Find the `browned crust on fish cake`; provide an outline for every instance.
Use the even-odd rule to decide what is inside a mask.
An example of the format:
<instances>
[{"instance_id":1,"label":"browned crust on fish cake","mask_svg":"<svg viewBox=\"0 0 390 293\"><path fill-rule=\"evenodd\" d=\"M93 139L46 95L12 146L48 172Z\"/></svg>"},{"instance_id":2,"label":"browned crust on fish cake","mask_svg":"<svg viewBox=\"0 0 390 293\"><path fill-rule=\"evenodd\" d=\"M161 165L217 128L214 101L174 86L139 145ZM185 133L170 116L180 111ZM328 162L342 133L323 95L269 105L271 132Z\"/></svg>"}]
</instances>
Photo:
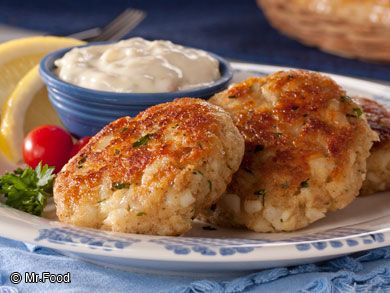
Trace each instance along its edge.
<instances>
[{"instance_id":1,"label":"browned crust on fish cake","mask_svg":"<svg viewBox=\"0 0 390 293\"><path fill-rule=\"evenodd\" d=\"M246 145L245 161L242 166L250 169L255 147L261 145L268 149L277 149L277 154L269 164L261 166L262 172L266 174L270 171L277 172L283 171L288 172L297 172L292 185L297 186L310 175L306 161L309 156L320 154L331 155L337 159L338 165L332 176L337 176L339 171L343 169L346 158L345 154L349 149L356 131L353 131L358 124L357 118L349 119L350 125L346 127L338 128L333 125L322 120L317 117L317 111L324 109L329 101L333 99L337 100L346 95L344 91L330 79L315 73L300 71L283 72L266 78L253 78L229 89L225 95L230 96L236 95L238 100L243 104L242 108L228 109L232 114L236 125L244 137ZM250 89L255 83L262 84L270 84L269 89L273 92L280 93L279 102L273 107L255 106L255 97L250 94ZM275 130L276 123L280 127L297 124L304 125L298 137L294 136L285 129L281 128ZM341 112L354 114L352 109L357 106L349 103L341 103ZM313 138L319 135L326 137L326 147L322 147L313 142ZM221 101L217 104L223 106ZM209 101L215 101L216 97Z\"/></svg>"},{"instance_id":2,"label":"browned crust on fish cake","mask_svg":"<svg viewBox=\"0 0 390 293\"><path fill-rule=\"evenodd\" d=\"M202 194L202 198L196 200L194 209L182 209L173 216L191 217L201 209L212 204L225 188L228 180L239 165L243 151L243 140L228 114L218 107L199 99L184 98L152 107L133 118L123 117L109 124L92 139L59 173L55 183L54 196L57 207L57 214L61 220L77 224L98 227L103 223L103 216L98 212L102 219L81 224L72 218L78 208L82 206L91 206L94 212L101 199L100 190L105 181L130 185L136 189L131 195L132 199L145 209L150 208L150 214L162 213L159 217L168 217L172 214L163 214L165 203L165 190L176 188L175 192L184 192L197 170L202 170L206 178L213 172L208 169L208 160L219 158L224 169L217 179L217 183L211 182L215 179L210 178L210 192L206 179L202 178L203 186L198 188L193 192ZM149 228L120 228L121 232L127 229L136 233L179 234L181 229L172 228L169 232L159 230L157 218ZM153 171L153 178L144 178L146 170L155 163L161 164ZM156 202L154 207L143 205L147 200ZM233 142L237 145L232 147L236 154L232 154L231 147L224 144ZM107 196L109 198L113 196L114 191L111 190ZM133 207L129 201L129 211ZM186 230L190 226L186 223ZM144 144L139 142L146 140ZM229 138L225 139L226 134Z\"/></svg>"},{"instance_id":3,"label":"browned crust on fish cake","mask_svg":"<svg viewBox=\"0 0 390 293\"><path fill-rule=\"evenodd\" d=\"M357 104L361 106L366 115L367 121L371 128L378 133L379 137L379 141L374 143L373 148L379 147L390 143L390 111L380 104L374 100L362 97L353 97L353 99Z\"/></svg>"},{"instance_id":4,"label":"browned crust on fish cake","mask_svg":"<svg viewBox=\"0 0 390 293\"><path fill-rule=\"evenodd\" d=\"M280 72L264 77L254 77L233 86L227 90L212 97L209 101L222 107L232 115L234 122L244 137L246 150L240 169L235 175L227 190L228 194L239 194L241 214L233 221L234 225L241 224L255 230L253 222L256 217L250 218L244 211L244 201L262 198L265 209L256 215L263 217L267 207L289 210L291 217L286 217L292 222L274 225L257 231L264 232L279 230L296 230L317 219L306 215L308 210L315 210L319 217L329 210L334 210L346 206L356 196L361 184L361 174L365 172L365 162L358 162L354 168L357 179L355 185L346 187L350 190L333 198L330 191L313 190L310 200L306 196L298 196L307 180L313 188L325 183L315 178L309 164L312 159L321 158L335 165L324 181L343 182L351 163L350 152L359 151L363 157L368 155L368 147L375 138L374 134L370 131L364 116L360 117L358 106L347 98L345 91L329 78L320 74L301 70ZM208 217L211 221L221 224L229 222L232 216L218 210L215 214ZM266 192L263 197L259 195L260 191ZM362 143L362 150L359 149L358 143Z\"/></svg>"},{"instance_id":5,"label":"browned crust on fish cake","mask_svg":"<svg viewBox=\"0 0 390 293\"><path fill-rule=\"evenodd\" d=\"M366 115L368 123L372 129L379 135L379 141L375 142L370 152L371 152L370 156L367 161L367 175L362 187L360 194L365 195L369 195L378 192L388 190L390 189L390 111L374 100L361 97L353 97L354 101L361 106Z\"/></svg>"}]
</instances>

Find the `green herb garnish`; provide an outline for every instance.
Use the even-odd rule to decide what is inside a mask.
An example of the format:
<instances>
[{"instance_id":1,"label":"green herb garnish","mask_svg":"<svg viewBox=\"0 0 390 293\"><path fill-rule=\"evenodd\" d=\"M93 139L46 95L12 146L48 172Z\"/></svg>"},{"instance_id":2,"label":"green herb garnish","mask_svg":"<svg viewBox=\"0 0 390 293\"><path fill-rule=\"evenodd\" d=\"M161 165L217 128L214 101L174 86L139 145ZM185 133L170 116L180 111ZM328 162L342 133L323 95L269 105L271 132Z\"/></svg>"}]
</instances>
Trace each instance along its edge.
<instances>
[{"instance_id":1,"label":"green herb garnish","mask_svg":"<svg viewBox=\"0 0 390 293\"><path fill-rule=\"evenodd\" d=\"M275 132L274 135L276 138L280 138L283 134L279 132Z\"/></svg>"},{"instance_id":2,"label":"green herb garnish","mask_svg":"<svg viewBox=\"0 0 390 293\"><path fill-rule=\"evenodd\" d=\"M87 156L83 155L82 154L81 158L77 163L77 168L82 168L84 163L86 162L87 158Z\"/></svg>"},{"instance_id":3,"label":"green herb garnish","mask_svg":"<svg viewBox=\"0 0 390 293\"><path fill-rule=\"evenodd\" d=\"M356 117L359 118L363 113L362 109L360 108L353 108L353 111Z\"/></svg>"},{"instance_id":4,"label":"green herb garnish","mask_svg":"<svg viewBox=\"0 0 390 293\"><path fill-rule=\"evenodd\" d=\"M340 100L343 102L347 102L351 101L351 98L349 96L345 95L341 96L340 95Z\"/></svg>"},{"instance_id":5,"label":"green herb garnish","mask_svg":"<svg viewBox=\"0 0 390 293\"><path fill-rule=\"evenodd\" d=\"M281 184L281 186L284 190L285 189L289 188L289 183L287 182L285 182Z\"/></svg>"},{"instance_id":6,"label":"green herb garnish","mask_svg":"<svg viewBox=\"0 0 390 293\"><path fill-rule=\"evenodd\" d=\"M111 190L118 190L127 188L127 190L130 186L130 183L124 182L113 182L112 185Z\"/></svg>"},{"instance_id":7,"label":"green herb garnish","mask_svg":"<svg viewBox=\"0 0 390 293\"><path fill-rule=\"evenodd\" d=\"M290 80L295 78L295 76L291 74L288 74L287 78Z\"/></svg>"},{"instance_id":8,"label":"green herb garnish","mask_svg":"<svg viewBox=\"0 0 390 293\"><path fill-rule=\"evenodd\" d=\"M0 193L4 195L6 199L5 204L12 207L34 215L40 216L41 215L47 200L47 198L53 196L53 183L55 175L53 174L54 168L47 165L42 166L40 162L35 170L29 167L25 169L18 168L13 172L0 176Z\"/></svg>"},{"instance_id":9,"label":"green herb garnish","mask_svg":"<svg viewBox=\"0 0 390 293\"><path fill-rule=\"evenodd\" d=\"M256 191L255 190L254 195L259 196L264 196L266 193L265 189L260 189Z\"/></svg>"},{"instance_id":10,"label":"green herb garnish","mask_svg":"<svg viewBox=\"0 0 390 293\"><path fill-rule=\"evenodd\" d=\"M353 114L348 113L348 114L345 115L348 117L358 118L363 114L363 110L359 108L354 108L352 109L353 113Z\"/></svg>"},{"instance_id":11,"label":"green herb garnish","mask_svg":"<svg viewBox=\"0 0 390 293\"><path fill-rule=\"evenodd\" d=\"M145 145L147 144L151 137L151 134L147 134L143 136L142 137L132 144L132 146L136 148L137 147L141 147L139 146Z\"/></svg>"},{"instance_id":12,"label":"green herb garnish","mask_svg":"<svg viewBox=\"0 0 390 293\"><path fill-rule=\"evenodd\" d=\"M139 212L135 215L138 216L143 216L147 214L144 212Z\"/></svg>"},{"instance_id":13,"label":"green herb garnish","mask_svg":"<svg viewBox=\"0 0 390 293\"><path fill-rule=\"evenodd\" d=\"M301 182L300 185L301 188L305 188L309 187L309 182L308 184L309 179L306 180Z\"/></svg>"},{"instance_id":14,"label":"green herb garnish","mask_svg":"<svg viewBox=\"0 0 390 293\"><path fill-rule=\"evenodd\" d=\"M203 173L202 172L198 170L194 170L192 173L195 175L197 175L198 174L203 176Z\"/></svg>"}]
</instances>

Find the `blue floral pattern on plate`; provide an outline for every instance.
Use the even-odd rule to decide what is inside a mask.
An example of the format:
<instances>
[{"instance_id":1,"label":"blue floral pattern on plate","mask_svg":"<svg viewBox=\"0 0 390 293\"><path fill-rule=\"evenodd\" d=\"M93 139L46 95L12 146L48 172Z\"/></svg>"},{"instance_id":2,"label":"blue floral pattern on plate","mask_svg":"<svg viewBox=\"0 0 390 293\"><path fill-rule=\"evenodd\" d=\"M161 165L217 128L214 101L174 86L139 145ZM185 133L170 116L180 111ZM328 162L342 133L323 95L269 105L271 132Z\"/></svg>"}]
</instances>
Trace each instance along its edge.
<instances>
[{"instance_id":1,"label":"blue floral pattern on plate","mask_svg":"<svg viewBox=\"0 0 390 293\"><path fill-rule=\"evenodd\" d=\"M352 247L362 244L368 245L376 243L380 243L385 241L385 235L382 233L377 233L375 234L370 234L359 236L355 239L343 239L339 240L321 241L309 243L300 243L295 245L296 249L300 251L307 251L313 249L319 250L320 251L329 248L341 248L345 246Z\"/></svg>"},{"instance_id":2,"label":"blue floral pattern on plate","mask_svg":"<svg viewBox=\"0 0 390 293\"><path fill-rule=\"evenodd\" d=\"M295 246L296 250L303 252L313 249L320 251L327 249L337 249L345 246L352 247L359 245L370 245L376 243L380 243L385 241L385 233L371 233L367 230L347 227L333 229L319 233L313 233L301 236L297 236L273 241L268 239L215 238L195 237L157 237L153 239L140 239L136 234L132 237L128 236L121 237L108 234L105 232L74 228L61 228L39 229L39 236L33 239L38 242L44 240L58 244L82 245L92 249L101 249L106 251L124 249L136 243L144 241L160 246L176 255L188 255L192 253L199 254L203 256L229 256L237 254L248 254L254 252L255 249L259 249L270 244L291 244ZM340 238L347 236L352 237L344 239Z\"/></svg>"},{"instance_id":3,"label":"blue floral pattern on plate","mask_svg":"<svg viewBox=\"0 0 390 293\"><path fill-rule=\"evenodd\" d=\"M269 243L269 240L262 240L240 239L230 238L226 239L216 238L192 238L190 237L174 238L163 237L163 238L149 240L149 242L164 246L164 248L178 255L187 255L192 252L197 253L202 255L213 256L218 254L222 256L234 255L235 254L246 254L252 252L256 248L260 248L265 243Z\"/></svg>"},{"instance_id":4,"label":"blue floral pattern on plate","mask_svg":"<svg viewBox=\"0 0 390 293\"><path fill-rule=\"evenodd\" d=\"M104 250L109 251L113 249L123 249L137 242L140 242L141 240L128 237L124 238L121 238L109 235L104 235L104 233L98 231L94 232L94 231L85 230L74 228L53 228L49 229L40 229L38 237L33 240L38 241L46 240L53 243L61 244L80 245L80 244L85 245L92 249L100 248Z\"/></svg>"}]
</instances>

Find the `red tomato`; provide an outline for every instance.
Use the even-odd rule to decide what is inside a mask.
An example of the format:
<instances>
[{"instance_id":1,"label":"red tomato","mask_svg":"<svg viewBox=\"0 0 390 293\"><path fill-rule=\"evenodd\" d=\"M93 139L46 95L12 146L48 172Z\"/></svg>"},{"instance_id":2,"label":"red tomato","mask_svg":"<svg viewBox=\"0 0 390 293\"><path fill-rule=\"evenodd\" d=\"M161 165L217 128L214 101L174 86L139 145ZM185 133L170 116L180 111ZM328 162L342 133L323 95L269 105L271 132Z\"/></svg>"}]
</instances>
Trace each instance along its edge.
<instances>
[{"instance_id":1,"label":"red tomato","mask_svg":"<svg viewBox=\"0 0 390 293\"><path fill-rule=\"evenodd\" d=\"M85 136L79 140L74 144L72 150L71 148L70 157L71 159L74 156L88 143L91 138L90 136Z\"/></svg>"},{"instance_id":2,"label":"red tomato","mask_svg":"<svg viewBox=\"0 0 390 293\"><path fill-rule=\"evenodd\" d=\"M57 126L49 125L45 125L34 129L26 136L23 146L23 156L25 163L34 168L42 161L42 164L46 164L55 167L55 173L59 172L63 166L67 163L70 157L70 151L72 150L73 144L71 135L63 129Z\"/></svg>"}]
</instances>

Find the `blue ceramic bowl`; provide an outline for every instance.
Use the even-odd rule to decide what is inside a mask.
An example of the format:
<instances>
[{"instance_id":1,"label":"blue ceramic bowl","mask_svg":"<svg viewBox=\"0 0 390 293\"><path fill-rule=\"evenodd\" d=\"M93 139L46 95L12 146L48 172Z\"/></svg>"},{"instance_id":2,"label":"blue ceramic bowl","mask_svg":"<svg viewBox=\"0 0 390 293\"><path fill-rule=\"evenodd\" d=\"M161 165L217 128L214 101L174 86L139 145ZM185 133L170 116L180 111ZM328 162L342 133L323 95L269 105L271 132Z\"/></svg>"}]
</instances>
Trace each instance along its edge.
<instances>
[{"instance_id":1,"label":"blue ceramic bowl","mask_svg":"<svg viewBox=\"0 0 390 293\"><path fill-rule=\"evenodd\" d=\"M189 97L207 98L227 87L228 84L232 77L232 71L228 62L222 58L214 54L208 53L218 60L221 78L210 85L189 90L163 93L120 93L108 92L84 88L62 81L54 72L55 68L54 61L60 58L72 48L67 48L56 51L45 56L40 63L40 75L44 82L47 86L49 98L64 125L71 133L77 137L90 136L95 134L107 124L123 116L134 116L149 107L158 104L171 101L176 98ZM95 45L92 43L85 46Z\"/></svg>"}]
</instances>

